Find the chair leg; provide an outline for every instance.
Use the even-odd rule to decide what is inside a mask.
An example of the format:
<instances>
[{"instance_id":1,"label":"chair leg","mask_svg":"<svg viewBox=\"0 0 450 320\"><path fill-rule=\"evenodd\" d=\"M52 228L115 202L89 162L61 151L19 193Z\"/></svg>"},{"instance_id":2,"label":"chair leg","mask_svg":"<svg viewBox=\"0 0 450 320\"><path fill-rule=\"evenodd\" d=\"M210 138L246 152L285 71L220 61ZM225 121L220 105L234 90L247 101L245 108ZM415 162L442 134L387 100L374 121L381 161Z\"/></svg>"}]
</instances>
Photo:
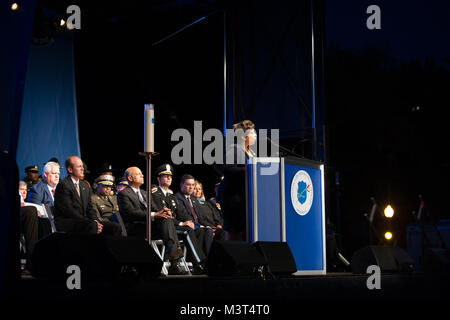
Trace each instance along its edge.
<instances>
[{"instance_id":1,"label":"chair leg","mask_svg":"<svg viewBox=\"0 0 450 320\"><path fill-rule=\"evenodd\" d=\"M184 240L180 240L179 243L179 244L183 251L183 256L184 257L180 258L180 262L183 268L187 273L188 271L188 275L191 275L191 271L188 264L186 259L186 255L187 251L186 246L183 241Z\"/></svg>"},{"instance_id":2,"label":"chair leg","mask_svg":"<svg viewBox=\"0 0 450 320\"><path fill-rule=\"evenodd\" d=\"M162 245L162 241L160 242L156 240L155 240L151 242L153 248L162 261L163 263L161 272L165 275L167 276L168 274L168 269L165 262L164 263L164 259L165 247L163 243ZM161 245L161 251L159 250L158 245L158 244Z\"/></svg>"},{"instance_id":3,"label":"chair leg","mask_svg":"<svg viewBox=\"0 0 450 320\"><path fill-rule=\"evenodd\" d=\"M26 243L25 238L23 232L22 234L21 232L19 241L21 260L20 258L21 264L21 271L23 271L25 269L27 261L26 256L27 252L26 251Z\"/></svg>"}]
</instances>

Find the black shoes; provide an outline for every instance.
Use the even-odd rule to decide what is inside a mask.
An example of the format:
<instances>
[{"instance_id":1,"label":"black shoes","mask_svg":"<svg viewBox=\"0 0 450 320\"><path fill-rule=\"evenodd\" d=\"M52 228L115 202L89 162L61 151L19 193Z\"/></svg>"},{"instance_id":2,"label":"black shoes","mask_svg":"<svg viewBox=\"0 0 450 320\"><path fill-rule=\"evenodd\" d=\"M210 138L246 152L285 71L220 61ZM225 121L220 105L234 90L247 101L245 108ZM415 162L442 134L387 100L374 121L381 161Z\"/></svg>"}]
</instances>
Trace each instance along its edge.
<instances>
[{"instance_id":1,"label":"black shoes","mask_svg":"<svg viewBox=\"0 0 450 320\"><path fill-rule=\"evenodd\" d=\"M168 257L171 262L180 259L182 256L183 258L183 252L181 248L179 247L178 247L170 252L169 251Z\"/></svg>"},{"instance_id":2,"label":"black shoes","mask_svg":"<svg viewBox=\"0 0 450 320\"><path fill-rule=\"evenodd\" d=\"M169 252L168 257L170 262L170 266L167 272L171 275L190 275L190 271L186 269L186 268L183 263L181 258L183 258L183 252L181 248L177 246L177 248Z\"/></svg>"},{"instance_id":3,"label":"black shoes","mask_svg":"<svg viewBox=\"0 0 450 320\"><path fill-rule=\"evenodd\" d=\"M190 273L189 271L185 269L181 261L179 260L174 260L176 261L171 261L171 264L168 270L168 273L171 275L189 275Z\"/></svg>"}]
</instances>

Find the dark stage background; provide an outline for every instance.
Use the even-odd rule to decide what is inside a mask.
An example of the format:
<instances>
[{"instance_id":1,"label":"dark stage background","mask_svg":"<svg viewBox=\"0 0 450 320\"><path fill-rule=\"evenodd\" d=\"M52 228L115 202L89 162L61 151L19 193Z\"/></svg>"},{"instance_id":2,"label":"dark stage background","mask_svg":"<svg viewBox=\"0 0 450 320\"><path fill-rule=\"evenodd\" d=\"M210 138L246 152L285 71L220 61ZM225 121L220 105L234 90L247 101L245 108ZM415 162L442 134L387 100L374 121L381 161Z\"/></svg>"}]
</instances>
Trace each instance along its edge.
<instances>
[{"instance_id":1,"label":"dark stage background","mask_svg":"<svg viewBox=\"0 0 450 320\"><path fill-rule=\"evenodd\" d=\"M368 227L363 214L370 212L370 197L374 197L383 209L389 202L397 212L393 222L395 241L402 247L406 246L406 226L413 221L412 211L418 210L418 194L423 195L435 219L450 218L446 196L449 192L450 164L445 153L449 132L446 118L450 77L449 21L443 16L450 11L446 1L358 1L314 1L315 47L316 51L317 157L314 153L311 120L311 86L310 1L132 1L123 2L97 1L37 1L42 5L62 11L70 4L78 3L82 12L82 28L73 32L76 88L81 156L91 172L87 177L92 182L103 162L111 162L119 177L127 167L134 165L145 168L144 159L137 154L143 149L143 109L145 103L155 103L156 131L156 150L161 154L153 160L153 167L170 160L170 153L175 143L170 141L171 132L177 128L192 130L194 120L203 120L203 131L209 128L223 129L223 84L224 18L227 23L227 124L247 118L255 121L258 128L280 128L281 145L307 158L326 162L327 215L346 257L368 243ZM177 166L173 190L177 191L180 174L189 172L203 182L206 196L212 196L213 186L221 171L220 166ZM377 3L382 9L382 30L366 29L366 7ZM203 20L157 45L152 44L206 15ZM382 223L381 215L377 215L377 223Z\"/></svg>"},{"instance_id":2,"label":"dark stage background","mask_svg":"<svg viewBox=\"0 0 450 320\"><path fill-rule=\"evenodd\" d=\"M259 129L280 129L280 136L287 140L283 145L308 158L313 157L311 118L311 81L310 6L308 1L286 2L275 10L271 2L241 1L185 1L181 2L159 1L147 3L133 2L102 7L97 4L83 3L83 27L74 33L76 82L82 157L92 172L89 178L94 179L102 163L109 160L121 175L125 169L134 164L144 168L146 162L136 153L143 148L143 103L155 103L156 150L161 154L152 161L152 166L171 161L170 154L175 142L171 142L171 133L178 128L187 128L192 134L194 120L202 120L203 132L209 128L231 128L233 123L247 118L253 120ZM221 166L179 165L176 171L174 190L178 190L178 178L184 173L190 172L203 183L207 197L212 196L214 183L221 175ZM319 161L324 159L322 130L323 116L322 89L318 89L316 117ZM224 125L223 107L224 103L224 49L227 52L227 119ZM202 17L206 18L156 45L151 45ZM316 78L323 84L321 64L318 62ZM317 59L322 60L321 40L317 42ZM319 18L316 23L318 30L323 26ZM323 30L315 35L320 40ZM316 9L319 13L323 9L319 5ZM224 31L227 40L224 48Z\"/></svg>"}]
</instances>

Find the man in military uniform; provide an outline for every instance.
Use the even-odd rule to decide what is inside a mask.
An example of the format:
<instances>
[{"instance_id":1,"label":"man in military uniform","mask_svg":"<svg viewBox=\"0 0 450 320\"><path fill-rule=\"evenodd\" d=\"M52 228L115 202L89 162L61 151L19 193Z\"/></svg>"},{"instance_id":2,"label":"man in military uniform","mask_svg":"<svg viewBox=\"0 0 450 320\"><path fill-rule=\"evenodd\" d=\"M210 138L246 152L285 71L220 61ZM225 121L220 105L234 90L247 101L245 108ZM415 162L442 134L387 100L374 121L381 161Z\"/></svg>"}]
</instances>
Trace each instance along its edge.
<instances>
[{"instance_id":1,"label":"man in military uniform","mask_svg":"<svg viewBox=\"0 0 450 320\"><path fill-rule=\"evenodd\" d=\"M29 191L31 187L35 185L41 181L43 179L42 178L38 176L38 167L37 165L33 165L25 168L26 177L22 180L27 184L27 191Z\"/></svg>"},{"instance_id":2,"label":"man in military uniform","mask_svg":"<svg viewBox=\"0 0 450 320\"><path fill-rule=\"evenodd\" d=\"M115 212L119 210L116 196L111 194L111 189L114 184L114 177L107 175L102 175L96 179L97 187L96 193L91 195L92 206L99 220L104 221L109 221L109 219L113 214Z\"/></svg>"},{"instance_id":3,"label":"man in military uniform","mask_svg":"<svg viewBox=\"0 0 450 320\"><path fill-rule=\"evenodd\" d=\"M116 192L118 193L124 189L129 185L128 182L127 178L123 177L122 177L118 179L116 185Z\"/></svg>"},{"instance_id":4,"label":"man in military uniform","mask_svg":"<svg viewBox=\"0 0 450 320\"><path fill-rule=\"evenodd\" d=\"M189 255L188 260L192 261L195 267L194 272L201 273L203 269L206 256L201 245L203 239L198 239L198 235L194 231L194 227L191 221L180 221L178 215L178 204L175 196L171 193L169 188L172 182L173 168L170 164L164 164L156 169L156 174L159 186L154 191L152 190L152 202L158 211L164 208L170 209L173 217L173 222L176 228L178 236L183 239L188 248L188 253Z\"/></svg>"},{"instance_id":5,"label":"man in military uniform","mask_svg":"<svg viewBox=\"0 0 450 320\"><path fill-rule=\"evenodd\" d=\"M109 175L114 176L116 170L115 170L110 162L106 162L102 164L102 165L98 171L100 175Z\"/></svg>"}]
</instances>

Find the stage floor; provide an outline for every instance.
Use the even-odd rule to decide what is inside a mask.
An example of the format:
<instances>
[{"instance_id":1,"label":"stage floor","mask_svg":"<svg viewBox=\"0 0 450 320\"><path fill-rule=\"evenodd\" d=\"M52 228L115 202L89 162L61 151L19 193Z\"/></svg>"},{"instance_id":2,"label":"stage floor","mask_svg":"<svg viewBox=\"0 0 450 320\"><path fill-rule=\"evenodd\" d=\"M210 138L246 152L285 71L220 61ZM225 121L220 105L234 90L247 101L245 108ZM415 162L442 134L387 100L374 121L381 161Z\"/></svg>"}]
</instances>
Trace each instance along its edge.
<instances>
[{"instance_id":1,"label":"stage floor","mask_svg":"<svg viewBox=\"0 0 450 320\"><path fill-rule=\"evenodd\" d=\"M294 276L268 280L248 278L230 277L211 277L204 275L182 276L170 276L163 278L149 279L127 278L111 281L81 281L81 289L68 290L66 283L36 279L29 275L23 275L18 285L10 292L9 297L13 299L65 299L102 298L141 299L164 302L166 297L170 296L172 302L182 303L186 301L191 303L244 302L248 301L265 302L280 302L304 300L422 300L450 300L450 274L426 274L422 273L398 274L381 274L380 289L369 289L367 285L369 274L354 274L345 272L310 276Z\"/></svg>"},{"instance_id":2,"label":"stage floor","mask_svg":"<svg viewBox=\"0 0 450 320\"><path fill-rule=\"evenodd\" d=\"M300 276L267 280L244 278L220 278L203 275L189 276L171 276L153 279L123 279L112 281L82 281L80 290L69 290L66 284L36 279L29 275L23 277L2 301L4 306L11 307L15 310L22 310L32 314L57 315L68 313L80 315L95 314L103 315L106 310L119 314L163 314L165 319L282 319L297 314L303 315L293 318L298 319L316 311L320 317L327 316L350 318L392 314L393 310L400 311L402 315L410 314L415 317L420 309L428 316L438 315L437 310L448 313L448 303L450 299L450 276L446 274L382 274L380 280L381 288L369 290L367 286L368 275L360 275L349 273L329 273L321 276ZM17 305L30 307L18 309Z\"/></svg>"}]
</instances>

